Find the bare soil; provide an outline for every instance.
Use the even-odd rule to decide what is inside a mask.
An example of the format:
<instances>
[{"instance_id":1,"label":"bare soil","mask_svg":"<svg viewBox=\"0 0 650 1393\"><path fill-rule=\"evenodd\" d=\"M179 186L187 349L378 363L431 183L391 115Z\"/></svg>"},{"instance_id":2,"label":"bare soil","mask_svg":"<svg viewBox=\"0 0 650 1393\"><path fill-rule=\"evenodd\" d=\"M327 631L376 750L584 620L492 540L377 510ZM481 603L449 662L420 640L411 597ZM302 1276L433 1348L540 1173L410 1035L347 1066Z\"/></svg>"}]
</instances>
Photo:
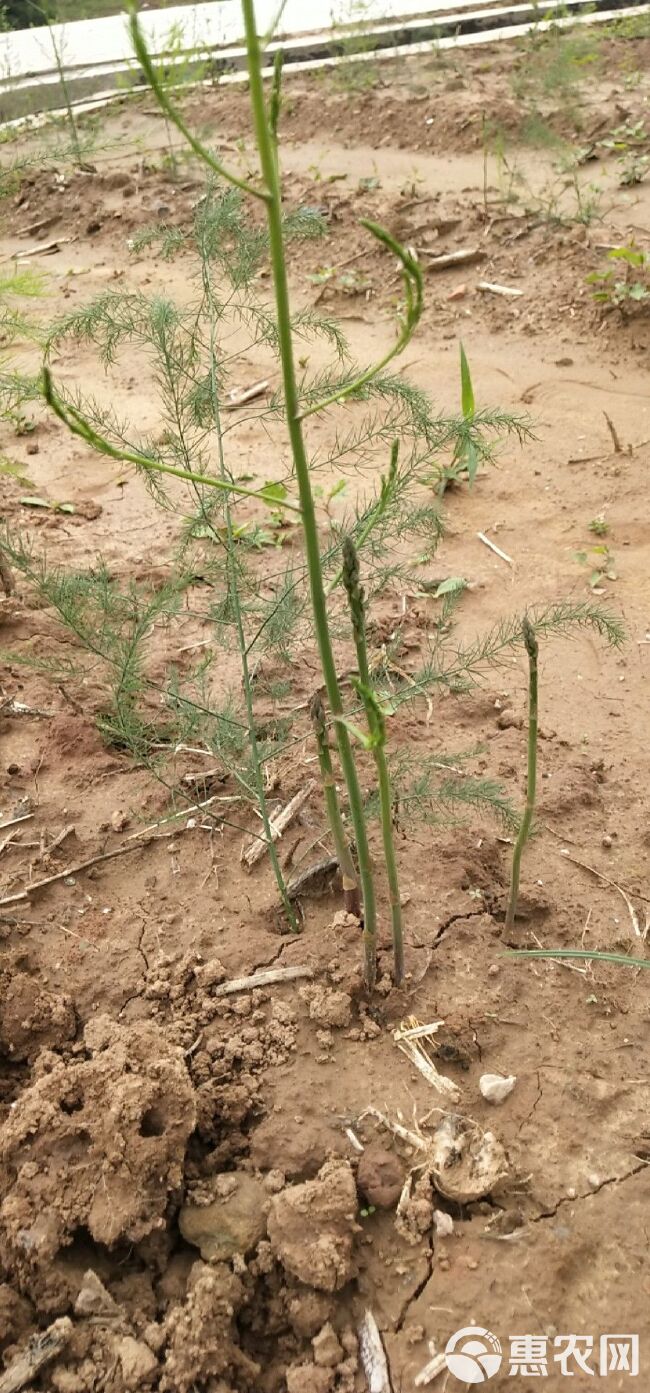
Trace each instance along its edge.
<instances>
[{"instance_id":1,"label":"bare soil","mask_svg":"<svg viewBox=\"0 0 650 1393\"><path fill-rule=\"evenodd\" d=\"M344 915L336 888L305 902L302 935L279 934L275 886L265 861L249 874L240 866L241 830L185 818L128 844L127 838L169 814L167 791L99 734L94 678L54 685L41 670L9 659L3 677L2 823L27 811L31 818L3 832L0 1183L0 1341L8 1368L34 1333L69 1315L73 1333L32 1384L59 1393L118 1393L137 1388L214 1393L349 1393L368 1387L358 1353L357 1324L369 1306L383 1335L395 1392L412 1393L420 1370L456 1329L476 1324L508 1336L641 1334L641 1380L650 1368L647 1272L649 1009L647 974L609 966L518 961L504 956L503 917L511 848L490 825L397 831L410 973L402 993L390 988L389 907L381 889L381 991L368 1003L360 990L358 926ZM625 649L611 653L585 635L542 649L539 831L525 854L523 935L526 945L644 952L622 886L643 934L648 903L647 728L650 567L646 478L650 433L647 380L648 317L598 311L585 280L614 244L650 245L650 186L619 187L616 156L595 143L606 133L647 114L644 42L605 43L589 91L543 107L546 127L595 155L579 176L601 187L598 216L582 223L569 199L562 222L538 202L556 178L553 152L520 143L528 111L513 94L514 47L383 68L364 91L296 77L288 79L282 152L290 202L318 203L330 219L327 243L304 244L291 266L294 300L339 314L362 362L390 342L399 281L357 222L370 215L417 249L420 258L475 247L477 262L428 274L425 316L404 369L445 410L458 406L458 339L464 340L480 402L530 414L537 438L522 451L508 444L494 469L444 498L446 529L435 571L469 579L456 622L465 638L534 603L589 596L588 570L575 556L598 543L588 523L605 518L614 574L597 587L628 628ZM55 238L60 250L31 260L49 274L43 316L86 301L108 286L186 294L188 262L127 251L134 230L158 220L187 226L202 186L191 164L172 180L162 165L163 126L146 102L108 113L92 171L38 169L11 198L1 238L4 258ZM115 576L148 580L166 575L181 522L36 409L34 433L19 436L5 422L1 449L22 465L42 497L75 504L75 514L28 511L19 482L2 479L3 513L10 528L27 530L52 563L83 570L100 554ZM397 1223L395 1199L418 1155L362 1112L370 1106L429 1135L447 1105L396 1048L392 1031L408 1016L442 1022L437 1065L459 1088L458 1113L496 1136L506 1155L503 1171L482 1198L468 1202L427 1173ZM471 696L438 695L411 708L391 735L415 754L483 747L473 767L498 779L519 803L525 774L525 669L511 659ZM92 388L146 426L156 422L154 390L134 352L95 382L85 353L68 344L55 366L60 381ZM20 579L2 603L3 649L25 659L76 648ZM383 597L377 624L404 627L403 666L412 671L438 613L428 595ZM228 88L191 99L187 113L231 147L248 129L245 93ZM271 965L310 967L314 978L223 996L220 984ZM274 797L286 802L313 772L308 741L277 763ZM288 841L295 855L326 836L320 797L314 793ZM250 424L241 433L242 461L274 477L267 436ZM518 201L502 162L483 152L483 111L503 125ZM197 623L184 617L159 639L161 662L197 638ZM498 1108L480 1096L480 1075L517 1075L513 1092ZM292 688L307 701L317 680L313 653L295 663ZM35 882L127 845L130 851L35 890ZM537 1388L525 1372L512 1385L506 1360L491 1386ZM242 388L267 369L250 354L240 364ZM523 291L511 299L475 289L478 279ZM309 279L346 263L359 279ZM611 1393L628 1386L625 1371L600 1379ZM476 538L482 531L512 559L509 565ZM547 1387L564 1387L559 1365L550 1362ZM346 1127L368 1148L361 1164ZM592 1384L572 1365L577 1390Z\"/></svg>"}]
</instances>

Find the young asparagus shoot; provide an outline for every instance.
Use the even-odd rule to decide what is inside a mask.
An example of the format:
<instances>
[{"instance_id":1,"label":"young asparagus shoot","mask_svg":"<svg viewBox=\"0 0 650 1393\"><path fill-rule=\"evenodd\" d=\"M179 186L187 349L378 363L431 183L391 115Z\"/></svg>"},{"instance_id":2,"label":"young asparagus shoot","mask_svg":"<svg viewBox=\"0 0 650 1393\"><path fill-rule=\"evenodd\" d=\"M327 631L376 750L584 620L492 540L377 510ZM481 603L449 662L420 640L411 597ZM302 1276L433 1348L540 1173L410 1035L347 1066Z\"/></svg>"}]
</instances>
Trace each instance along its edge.
<instances>
[{"instance_id":1,"label":"young asparagus shoot","mask_svg":"<svg viewBox=\"0 0 650 1393\"><path fill-rule=\"evenodd\" d=\"M506 934L512 934L514 928L519 889L521 862L524 848L529 839L536 799L538 720L538 644L534 627L526 615L522 622L522 631L529 667L528 704L528 749L526 803L524 814L516 840L513 855L510 886L505 925Z\"/></svg>"},{"instance_id":2,"label":"young asparagus shoot","mask_svg":"<svg viewBox=\"0 0 650 1393\"><path fill-rule=\"evenodd\" d=\"M341 874L345 908L350 913L361 918L361 909L358 882L349 842L346 835L340 809L327 731L325 712L321 692L316 692L310 706L310 714L316 742L323 789L329 821Z\"/></svg>"},{"instance_id":3,"label":"young asparagus shoot","mask_svg":"<svg viewBox=\"0 0 650 1393\"><path fill-rule=\"evenodd\" d=\"M404 957L401 900L393 831L393 800L390 777L386 755L386 727L384 711L372 687L367 652L365 621L365 600L356 548L350 537L345 537L343 544L343 584L347 594L355 644L359 677L353 684L365 711L369 734L361 741L373 754L378 777L381 827L390 899L394 955L394 981L399 987L404 979ZM369 940L365 948L368 953L376 951Z\"/></svg>"}]
</instances>

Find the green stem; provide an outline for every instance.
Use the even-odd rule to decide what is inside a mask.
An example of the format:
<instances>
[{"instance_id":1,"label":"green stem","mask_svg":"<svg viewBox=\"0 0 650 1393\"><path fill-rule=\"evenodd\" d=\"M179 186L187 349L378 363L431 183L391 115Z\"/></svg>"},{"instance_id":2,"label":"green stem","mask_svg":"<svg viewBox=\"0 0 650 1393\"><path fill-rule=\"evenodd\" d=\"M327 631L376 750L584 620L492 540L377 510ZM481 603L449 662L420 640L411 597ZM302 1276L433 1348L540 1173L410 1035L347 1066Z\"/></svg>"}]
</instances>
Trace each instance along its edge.
<instances>
[{"instance_id":1,"label":"green stem","mask_svg":"<svg viewBox=\"0 0 650 1393\"><path fill-rule=\"evenodd\" d=\"M530 835L536 800L538 716L538 644L534 629L526 616L521 624L529 665L528 718L528 749L526 805L513 853L510 889L505 924L506 932L511 932L514 928L519 888L522 854Z\"/></svg>"},{"instance_id":2,"label":"green stem","mask_svg":"<svg viewBox=\"0 0 650 1393\"><path fill-rule=\"evenodd\" d=\"M55 391L49 367L43 366L42 373L43 395L47 404L72 433L80 437L95 450L119 462L129 463L151 472L167 474L195 484L204 485L231 494L253 498L266 504L273 509L284 508L299 514L300 506L287 500L264 495L264 489L257 491L211 476L199 474L160 462L138 452L115 446L108 440L99 434L83 416L79 410L70 403L64 403Z\"/></svg>"},{"instance_id":3,"label":"green stem","mask_svg":"<svg viewBox=\"0 0 650 1393\"><path fill-rule=\"evenodd\" d=\"M342 579L348 597L360 679L355 685L364 707L370 735L369 743L377 771L380 799L380 815L391 911L394 958L394 979L397 986L401 985L404 975L403 931L399 882L393 832L393 805L390 775L385 753L386 733L384 713L371 685L365 628L365 600L356 549L350 537L345 537L343 543Z\"/></svg>"},{"instance_id":4,"label":"green stem","mask_svg":"<svg viewBox=\"0 0 650 1393\"><path fill-rule=\"evenodd\" d=\"M366 986L372 991L376 973L376 913L374 887L361 790L349 734L339 718L344 714L328 623L317 526L307 455L299 415L299 399L295 370L278 164L264 98L261 51L257 33L253 0L242 0L247 52L251 103L263 177L267 192L266 204L287 425L298 486L312 607L321 663L331 714L335 721L340 759L348 794L350 813L356 843L363 894Z\"/></svg>"},{"instance_id":5,"label":"green stem","mask_svg":"<svg viewBox=\"0 0 650 1393\"><path fill-rule=\"evenodd\" d=\"M325 712L320 692L317 692L311 702L310 713L317 746L322 785L330 824L341 875L345 909L360 919L361 911L358 883L351 851L344 827L336 790L336 784L326 726Z\"/></svg>"},{"instance_id":6,"label":"green stem","mask_svg":"<svg viewBox=\"0 0 650 1393\"><path fill-rule=\"evenodd\" d=\"M301 419L320 412L358 392L374 378L407 346L421 316L423 305L423 281L421 269L410 253L381 226L368 219L361 219L359 223L396 255L401 264L406 300L406 307L401 330L393 347L377 362L362 373L352 382L339 389L327 397L307 407L300 413Z\"/></svg>"},{"instance_id":7,"label":"green stem","mask_svg":"<svg viewBox=\"0 0 650 1393\"><path fill-rule=\"evenodd\" d=\"M401 898L393 832L393 802L389 770L383 746L377 746L374 753L379 785L382 834L390 902L394 956L394 981L398 987L402 984L404 976L404 955Z\"/></svg>"},{"instance_id":8,"label":"green stem","mask_svg":"<svg viewBox=\"0 0 650 1393\"><path fill-rule=\"evenodd\" d=\"M226 527L226 559L229 601L234 618L240 656L250 750L259 809L270 861L278 889L292 934L300 933L300 927L290 900L273 837L267 803L262 764L257 736L252 684L248 659L248 652L242 612L230 499L226 494L224 505L224 516ZM216 339L214 303L210 278L203 260L203 284L209 310L210 334L210 386L212 410L216 432L220 475L223 482L227 480L216 369L217 344ZM217 540L219 536L211 529Z\"/></svg>"},{"instance_id":9,"label":"green stem","mask_svg":"<svg viewBox=\"0 0 650 1393\"><path fill-rule=\"evenodd\" d=\"M128 7L129 27L132 45L145 77L166 117L176 126L198 158L204 162L217 175L244 192L264 201L268 200L269 195L235 174L222 164L192 132L185 122L181 114L171 101L156 70L146 46L135 8Z\"/></svg>"}]
</instances>

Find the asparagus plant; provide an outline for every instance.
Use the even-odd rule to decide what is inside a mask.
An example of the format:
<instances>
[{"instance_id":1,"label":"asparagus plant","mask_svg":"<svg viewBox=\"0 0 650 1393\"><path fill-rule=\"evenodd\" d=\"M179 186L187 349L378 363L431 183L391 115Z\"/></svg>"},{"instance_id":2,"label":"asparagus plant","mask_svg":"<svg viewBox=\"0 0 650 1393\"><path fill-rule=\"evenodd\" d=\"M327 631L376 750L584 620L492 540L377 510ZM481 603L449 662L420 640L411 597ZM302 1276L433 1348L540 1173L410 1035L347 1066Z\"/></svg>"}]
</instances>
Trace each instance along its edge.
<instances>
[{"instance_id":1,"label":"asparagus plant","mask_svg":"<svg viewBox=\"0 0 650 1393\"><path fill-rule=\"evenodd\" d=\"M194 153L214 174L262 203L266 216L275 303L286 421L296 478L313 616L325 688L335 728L340 761L346 788L359 865L366 930L365 979L368 990L374 986L375 966L369 945L374 944L376 913L374 888L362 796L351 739L343 717L343 706L329 626L315 506L303 428L303 419L360 393L408 344L422 312L422 274L416 260L380 226L367 220L363 225L400 261L405 293L405 310L396 341L377 363L313 401L301 404L294 354L277 137L281 92L281 56L276 57L270 104L264 99L263 54L258 34L253 0L241 0L245 34L251 108L261 176L254 184L227 168L192 132L161 83L149 53L133 6L129 11L133 47L144 74L164 114L184 136ZM69 427L101 452L151 470L157 466L151 458L114 448L89 425L74 406L62 403L46 370L43 389L48 402ZM225 480L193 475L192 471L161 465L165 472L240 494L250 492ZM331 830L335 840L340 839L340 809ZM333 810L336 788L331 786L328 807ZM351 860L345 876L352 880Z\"/></svg>"}]
</instances>

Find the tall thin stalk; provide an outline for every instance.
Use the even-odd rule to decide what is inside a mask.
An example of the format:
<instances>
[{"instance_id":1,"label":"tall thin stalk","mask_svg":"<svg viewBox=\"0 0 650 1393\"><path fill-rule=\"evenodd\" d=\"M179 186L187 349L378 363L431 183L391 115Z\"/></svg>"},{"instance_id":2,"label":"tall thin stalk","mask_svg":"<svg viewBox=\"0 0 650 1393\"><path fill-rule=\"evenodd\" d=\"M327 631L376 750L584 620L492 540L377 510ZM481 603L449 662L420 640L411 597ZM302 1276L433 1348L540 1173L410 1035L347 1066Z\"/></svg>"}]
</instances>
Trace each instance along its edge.
<instances>
[{"instance_id":1,"label":"tall thin stalk","mask_svg":"<svg viewBox=\"0 0 650 1393\"><path fill-rule=\"evenodd\" d=\"M365 600L356 548L351 538L346 537L343 542L342 579L348 598L357 658L359 679L355 686L364 707L369 731L367 746L372 752L377 772L380 800L380 816L390 900L394 954L394 980L398 986L402 983L404 975L403 931L399 882L393 832L393 804L390 776L385 750L386 742L385 715L372 687L367 651L365 620Z\"/></svg>"},{"instance_id":2,"label":"tall thin stalk","mask_svg":"<svg viewBox=\"0 0 650 1393\"><path fill-rule=\"evenodd\" d=\"M300 930L294 909L289 898L272 833L264 782L264 773L257 735L253 696L253 687L248 658L248 649L244 625L237 569L236 546L232 521L232 512L228 492L224 500L226 563L229 602L234 621L240 657L250 750L258 804L270 861L278 889L291 931L297 934ZM230 481L224 454L220 403L217 376L217 346L214 301L209 273L204 257L202 259L204 292L209 310L210 338L210 397L217 441L220 479L226 484Z\"/></svg>"},{"instance_id":3,"label":"tall thin stalk","mask_svg":"<svg viewBox=\"0 0 650 1393\"><path fill-rule=\"evenodd\" d=\"M63 50L55 36L54 24L47 9L43 8L40 12L48 28L55 61L67 114L70 130L71 142L74 150L77 167L81 167L83 163L83 157L78 128L71 97L66 78L63 57Z\"/></svg>"},{"instance_id":4,"label":"tall thin stalk","mask_svg":"<svg viewBox=\"0 0 650 1393\"><path fill-rule=\"evenodd\" d=\"M321 663L331 714L335 721L340 760L348 794L350 813L356 843L363 894L364 932L375 940L376 928L375 896L362 796L350 737L344 725L337 719L343 715L343 706L328 623L317 524L307 456L300 417L300 403L295 370L289 292L283 228L283 215L276 146L265 104L262 74L262 58L256 26L253 0L242 0L252 109L263 180L267 195L266 207L287 425L297 481L313 614ZM376 960L365 954L365 979L368 990L373 990L376 973Z\"/></svg>"},{"instance_id":5,"label":"tall thin stalk","mask_svg":"<svg viewBox=\"0 0 650 1393\"><path fill-rule=\"evenodd\" d=\"M505 924L506 932L512 932L514 928L519 889L521 861L524 848L529 838L534 813L536 797L538 721L538 643L534 628L526 615L522 622L522 631L529 664L528 707L528 751L526 797L525 809L513 852L510 888Z\"/></svg>"},{"instance_id":6,"label":"tall thin stalk","mask_svg":"<svg viewBox=\"0 0 650 1393\"><path fill-rule=\"evenodd\" d=\"M310 713L316 741L323 790L341 876L345 907L348 912L360 917L361 911L358 881L350 847L345 831L336 790L336 783L327 732L325 710L320 691L313 697L310 707Z\"/></svg>"}]
</instances>

